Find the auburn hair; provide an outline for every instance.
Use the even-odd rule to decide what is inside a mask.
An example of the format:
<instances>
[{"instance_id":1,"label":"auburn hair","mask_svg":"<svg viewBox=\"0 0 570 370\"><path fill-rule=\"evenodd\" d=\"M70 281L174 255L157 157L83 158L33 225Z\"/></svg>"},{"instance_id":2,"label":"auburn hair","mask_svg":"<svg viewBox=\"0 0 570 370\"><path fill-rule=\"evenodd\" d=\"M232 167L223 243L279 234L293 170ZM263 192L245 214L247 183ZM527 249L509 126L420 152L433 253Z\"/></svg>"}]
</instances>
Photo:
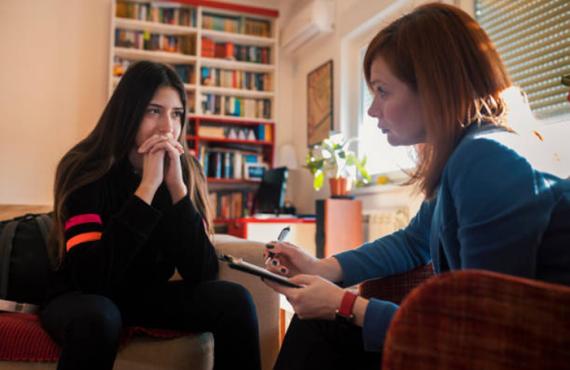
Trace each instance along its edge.
<instances>
[{"instance_id":1,"label":"auburn hair","mask_svg":"<svg viewBox=\"0 0 570 370\"><path fill-rule=\"evenodd\" d=\"M438 3L431 3L419 7L391 23L377 34L368 46L363 63L365 78L370 88L371 66L375 59L382 58L396 77L408 85L419 96L426 135L425 143L416 145L417 165L411 172L408 184L417 184L428 199L434 197L445 164L468 126L475 123L487 122L509 128L506 121L506 103L500 93L512 85L499 55L487 34L471 16L454 6Z\"/></svg>"},{"instance_id":2,"label":"auburn hair","mask_svg":"<svg viewBox=\"0 0 570 370\"><path fill-rule=\"evenodd\" d=\"M130 67L121 79L93 130L88 135L65 154L57 166L54 188L54 225L50 237L50 256L55 266L59 266L65 253L64 222L69 216L66 205L71 194L80 188L96 181L104 176L117 164L128 159L129 152L135 144L135 137L148 105L159 88L170 87L177 91L186 117L187 101L183 83L173 69L164 64L145 61L140 61ZM212 214L209 203L206 177L200 164L188 151L184 134L186 119L182 121L181 136L179 140L184 148L184 153L181 164L190 199L205 221L208 232L213 233Z\"/></svg>"}]
</instances>

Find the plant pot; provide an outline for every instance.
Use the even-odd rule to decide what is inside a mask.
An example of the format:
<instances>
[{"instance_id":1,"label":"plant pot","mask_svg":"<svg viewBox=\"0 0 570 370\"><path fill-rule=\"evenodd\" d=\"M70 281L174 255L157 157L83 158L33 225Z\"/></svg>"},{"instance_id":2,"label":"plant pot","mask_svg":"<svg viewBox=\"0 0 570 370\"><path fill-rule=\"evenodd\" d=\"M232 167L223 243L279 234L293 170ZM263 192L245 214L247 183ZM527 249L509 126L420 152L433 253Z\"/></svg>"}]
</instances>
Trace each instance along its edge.
<instances>
[{"instance_id":1,"label":"plant pot","mask_svg":"<svg viewBox=\"0 0 570 370\"><path fill-rule=\"evenodd\" d=\"M339 178L330 178L329 181L330 190L331 196L345 196L351 189L351 180L347 178L341 177Z\"/></svg>"}]
</instances>

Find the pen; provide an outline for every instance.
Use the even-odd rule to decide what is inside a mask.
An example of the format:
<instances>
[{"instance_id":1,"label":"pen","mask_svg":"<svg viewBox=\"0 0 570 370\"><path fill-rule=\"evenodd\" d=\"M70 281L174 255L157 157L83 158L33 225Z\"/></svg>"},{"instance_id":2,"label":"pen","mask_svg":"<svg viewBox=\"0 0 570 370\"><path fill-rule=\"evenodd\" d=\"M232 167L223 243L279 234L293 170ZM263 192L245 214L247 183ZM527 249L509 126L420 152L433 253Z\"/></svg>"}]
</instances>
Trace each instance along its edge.
<instances>
[{"instance_id":1,"label":"pen","mask_svg":"<svg viewBox=\"0 0 570 370\"><path fill-rule=\"evenodd\" d=\"M282 241L284 241L287 236L288 235L290 231L290 227L288 226L284 228L283 228L279 234L277 240L281 242Z\"/></svg>"},{"instance_id":2,"label":"pen","mask_svg":"<svg viewBox=\"0 0 570 370\"><path fill-rule=\"evenodd\" d=\"M285 240L290 231L290 226L286 226L286 227L282 229L278 236L277 241L279 241L280 242ZM269 262L274 256L274 254L272 252L268 252L268 256L265 262L265 264L269 263Z\"/></svg>"}]
</instances>

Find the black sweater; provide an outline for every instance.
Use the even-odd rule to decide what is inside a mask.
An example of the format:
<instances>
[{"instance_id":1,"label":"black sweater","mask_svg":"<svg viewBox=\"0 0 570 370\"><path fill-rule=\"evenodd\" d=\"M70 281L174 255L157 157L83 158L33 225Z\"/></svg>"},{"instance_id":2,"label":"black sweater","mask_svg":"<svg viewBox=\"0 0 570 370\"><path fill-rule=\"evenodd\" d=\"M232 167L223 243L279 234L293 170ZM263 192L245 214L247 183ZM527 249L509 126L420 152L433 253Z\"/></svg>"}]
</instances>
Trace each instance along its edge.
<instances>
[{"instance_id":1,"label":"black sweater","mask_svg":"<svg viewBox=\"0 0 570 370\"><path fill-rule=\"evenodd\" d=\"M61 269L57 274L53 294L71 291L104 295L119 303L127 304L140 295L166 285L176 268L185 281L191 284L217 278L218 266L215 251L206 233L203 220L187 196L174 205L164 183L158 189L151 206L133 194L141 181L127 161L116 166L101 179L74 192L65 204L69 216L65 222L65 238L67 251Z\"/></svg>"}]
</instances>

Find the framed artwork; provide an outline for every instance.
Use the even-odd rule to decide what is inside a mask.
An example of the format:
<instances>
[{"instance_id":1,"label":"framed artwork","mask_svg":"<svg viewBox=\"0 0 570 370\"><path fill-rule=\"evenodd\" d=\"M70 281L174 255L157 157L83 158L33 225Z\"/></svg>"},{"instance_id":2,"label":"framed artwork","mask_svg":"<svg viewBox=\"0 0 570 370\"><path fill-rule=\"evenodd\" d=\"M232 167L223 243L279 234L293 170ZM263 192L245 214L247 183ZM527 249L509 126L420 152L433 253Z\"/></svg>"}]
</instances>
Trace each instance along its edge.
<instances>
[{"instance_id":1,"label":"framed artwork","mask_svg":"<svg viewBox=\"0 0 570 370\"><path fill-rule=\"evenodd\" d=\"M333 128L333 61L329 60L309 73L307 79L307 142L308 146L312 146L321 142L329 136L330 132Z\"/></svg>"}]
</instances>

